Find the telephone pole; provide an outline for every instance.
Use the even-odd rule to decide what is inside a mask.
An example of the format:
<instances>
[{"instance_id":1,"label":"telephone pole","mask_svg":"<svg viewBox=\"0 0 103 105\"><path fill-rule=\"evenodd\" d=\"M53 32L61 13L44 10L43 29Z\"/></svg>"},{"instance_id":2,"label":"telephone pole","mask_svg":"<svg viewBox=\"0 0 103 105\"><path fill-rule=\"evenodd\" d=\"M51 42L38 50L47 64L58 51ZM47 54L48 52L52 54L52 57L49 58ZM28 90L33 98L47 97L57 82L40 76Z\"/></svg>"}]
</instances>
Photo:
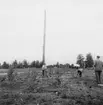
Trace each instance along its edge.
<instances>
[{"instance_id":1,"label":"telephone pole","mask_svg":"<svg viewBox=\"0 0 103 105\"><path fill-rule=\"evenodd\" d=\"M43 42L43 64L45 64L45 47L46 35L46 9L44 12L44 29Z\"/></svg>"}]
</instances>

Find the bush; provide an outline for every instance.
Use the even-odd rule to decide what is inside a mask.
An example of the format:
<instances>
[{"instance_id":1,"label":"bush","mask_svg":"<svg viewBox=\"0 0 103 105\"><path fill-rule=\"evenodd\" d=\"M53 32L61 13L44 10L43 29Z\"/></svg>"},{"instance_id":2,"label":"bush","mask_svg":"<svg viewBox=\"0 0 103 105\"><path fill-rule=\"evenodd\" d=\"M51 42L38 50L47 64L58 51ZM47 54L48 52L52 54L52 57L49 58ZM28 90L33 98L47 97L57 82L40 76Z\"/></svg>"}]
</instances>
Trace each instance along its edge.
<instances>
[{"instance_id":1,"label":"bush","mask_svg":"<svg viewBox=\"0 0 103 105\"><path fill-rule=\"evenodd\" d=\"M26 79L27 79L24 84L23 92L28 92L26 93L31 92L35 92L37 90L38 84L38 80L36 79L37 75L37 73L33 71L32 72L28 74Z\"/></svg>"},{"instance_id":2,"label":"bush","mask_svg":"<svg viewBox=\"0 0 103 105\"><path fill-rule=\"evenodd\" d=\"M54 80L49 83L49 85L57 88L61 85L61 81L59 77L56 77Z\"/></svg>"},{"instance_id":3,"label":"bush","mask_svg":"<svg viewBox=\"0 0 103 105\"><path fill-rule=\"evenodd\" d=\"M14 79L14 71L13 67L10 67L7 74L8 80L8 81L12 82Z\"/></svg>"},{"instance_id":4,"label":"bush","mask_svg":"<svg viewBox=\"0 0 103 105\"><path fill-rule=\"evenodd\" d=\"M0 77L0 82L4 82L6 80L6 76L2 76L4 77Z\"/></svg>"}]
</instances>

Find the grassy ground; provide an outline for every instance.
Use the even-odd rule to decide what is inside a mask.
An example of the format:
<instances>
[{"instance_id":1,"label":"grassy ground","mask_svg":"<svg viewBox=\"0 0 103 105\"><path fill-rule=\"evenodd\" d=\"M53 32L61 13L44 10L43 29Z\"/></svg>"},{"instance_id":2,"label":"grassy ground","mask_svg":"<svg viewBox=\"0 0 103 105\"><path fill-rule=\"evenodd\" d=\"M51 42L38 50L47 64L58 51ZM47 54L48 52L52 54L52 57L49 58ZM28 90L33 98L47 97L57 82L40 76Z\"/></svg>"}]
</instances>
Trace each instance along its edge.
<instances>
[{"instance_id":1,"label":"grassy ground","mask_svg":"<svg viewBox=\"0 0 103 105\"><path fill-rule=\"evenodd\" d=\"M84 70L82 78L77 77L76 70L76 69L61 68L57 69L59 68L48 69L48 77L42 77L41 73L41 69L31 68L33 69L17 69L14 71L21 72L25 72L20 74L15 73L13 81L11 81L11 82L6 79L5 81L1 81L0 86L0 105L103 105L103 87L98 87L96 83L95 78L94 71L92 70ZM7 70L4 71L7 72Z\"/></svg>"}]
</instances>

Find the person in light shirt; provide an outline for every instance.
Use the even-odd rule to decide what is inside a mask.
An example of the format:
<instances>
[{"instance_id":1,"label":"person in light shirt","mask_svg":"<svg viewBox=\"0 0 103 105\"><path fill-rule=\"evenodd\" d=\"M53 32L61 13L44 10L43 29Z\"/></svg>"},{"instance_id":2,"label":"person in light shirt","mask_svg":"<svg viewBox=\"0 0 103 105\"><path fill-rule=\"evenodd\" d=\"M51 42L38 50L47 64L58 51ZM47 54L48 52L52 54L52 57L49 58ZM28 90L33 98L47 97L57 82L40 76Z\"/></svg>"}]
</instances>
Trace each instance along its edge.
<instances>
[{"instance_id":1,"label":"person in light shirt","mask_svg":"<svg viewBox=\"0 0 103 105\"><path fill-rule=\"evenodd\" d=\"M47 67L45 63L44 62L44 65L42 67L42 74L44 77L47 69Z\"/></svg>"}]
</instances>

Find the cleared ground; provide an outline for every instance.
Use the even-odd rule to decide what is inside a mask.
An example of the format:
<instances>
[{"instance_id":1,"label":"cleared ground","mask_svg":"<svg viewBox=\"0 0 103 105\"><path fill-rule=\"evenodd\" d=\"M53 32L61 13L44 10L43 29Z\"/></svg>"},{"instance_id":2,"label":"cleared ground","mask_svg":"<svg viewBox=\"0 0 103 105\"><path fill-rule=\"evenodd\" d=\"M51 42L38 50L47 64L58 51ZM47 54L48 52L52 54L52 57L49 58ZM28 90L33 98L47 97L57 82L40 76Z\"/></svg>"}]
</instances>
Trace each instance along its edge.
<instances>
[{"instance_id":1,"label":"cleared ground","mask_svg":"<svg viewBox=\"0 0 103 105\"><path fill-rule=\"evenodd\" d=\"M29 69L17 69L15 70L14 79L11 83L7 80L4 81L0 83L0 105L103 105L103 87L98 87L95 80L95 75L93 70L84 70L82 78L77 77L77 74L76 69L62 68L56 68L48 69L48 76L42 77L41 73L41 69L31 68ZM19 72L18 74L15 72ZM4 71L7 72L7 70ZM2 69L1 72L3 71ZM103 77L102 80L103 82Z\"/></svg>"}]
</instances>

